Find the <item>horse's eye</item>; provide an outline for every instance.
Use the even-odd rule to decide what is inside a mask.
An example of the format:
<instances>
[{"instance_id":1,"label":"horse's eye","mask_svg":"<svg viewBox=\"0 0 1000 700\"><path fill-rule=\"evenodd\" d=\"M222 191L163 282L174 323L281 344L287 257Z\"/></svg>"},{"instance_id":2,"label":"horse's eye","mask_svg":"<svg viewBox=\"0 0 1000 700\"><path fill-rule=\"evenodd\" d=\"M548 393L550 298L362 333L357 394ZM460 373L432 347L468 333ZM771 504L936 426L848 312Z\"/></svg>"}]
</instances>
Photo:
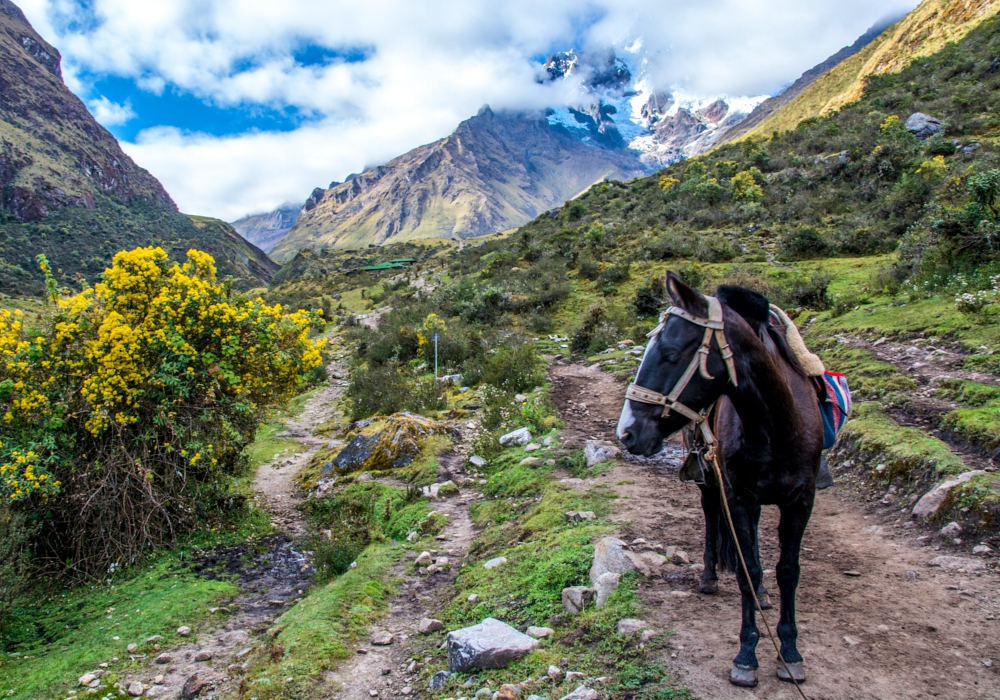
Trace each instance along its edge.
<instances>
[{"instance_id":1,"label":"horse's eye","mask_svg":"<svg viewBox=\"0 0 1000 700\"><path fill-rule=\"evenodd\" d=\"M668 352L665 356L665 360L669 363L676 363L679 358L679 354L675 352Z\"/></svg>"}]
</instances>

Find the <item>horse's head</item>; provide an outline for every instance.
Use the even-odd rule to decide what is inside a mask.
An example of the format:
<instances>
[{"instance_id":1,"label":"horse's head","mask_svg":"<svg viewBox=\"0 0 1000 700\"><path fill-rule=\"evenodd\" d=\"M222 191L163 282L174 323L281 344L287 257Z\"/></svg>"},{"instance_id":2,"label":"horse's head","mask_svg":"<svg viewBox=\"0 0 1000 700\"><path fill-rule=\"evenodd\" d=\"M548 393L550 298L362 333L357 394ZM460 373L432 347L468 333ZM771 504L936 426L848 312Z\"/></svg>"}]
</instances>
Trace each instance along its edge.
<instances>
[{"instance_id":1,"label":"horse's head","mask_svg":"<svg viewBox=\"0 0 1000 700\"><path fill-rule=\"evenodd\" d=\"M659 331L652 336L647 346L634 383L638 387L667 396L676 387L697 354L706 336L706 328L673 313L663 317ZM691 418L672 410L664 417L664 406L626 399L617 428L617 436L631 453L649 456L660 451L664 440L691 422ZM695 412L705 409L718 399L729 380L729 374L717 343L713 341L704 366L711 379L706 378L701 371L696 371L676 400ZM709 314L709 302L702 294L683 283L675 273L667 272L666 284L673 306L696 319L706 319Z\"/></svg>"}]
</instances>

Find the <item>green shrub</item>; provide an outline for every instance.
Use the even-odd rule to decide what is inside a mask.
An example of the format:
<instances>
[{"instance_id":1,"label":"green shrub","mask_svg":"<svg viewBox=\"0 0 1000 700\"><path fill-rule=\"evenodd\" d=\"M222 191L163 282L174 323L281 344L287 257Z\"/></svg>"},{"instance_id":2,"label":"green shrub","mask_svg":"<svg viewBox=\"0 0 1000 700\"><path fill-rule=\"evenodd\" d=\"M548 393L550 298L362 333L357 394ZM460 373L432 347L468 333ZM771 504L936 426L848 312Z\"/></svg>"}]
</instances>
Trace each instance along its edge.
<instances>
[{"instance_id":1,"label":"green shrub","mask_svg":"<svg viewBox=\"0 0 1000 700\"><path fill-rule=\"evenodd\" d=\"M388 415L402 411L421 413L430 410L440 410L447 407L433 378L423 380L417 379L406 365L400 365L394 362L356 367L352 372L350 382L345 394L351 419L357 420L375 415Z\"/></svg>"},{"instance_id":2,"label":"green shrub","mask_svg":"<svg viewBox=\"0 0 1000 700\"><path fill-rule=\"evenodd\" d=\"M802 226L780 235L778 242L779 255L783 260L803 260L827 256L830 251L829 243L816 229L810 226Z\"/></svg>"},{"instance_id":3,"label":"green shrub","mask_svg":"<svg viewBox=\"0 0 1000 700\"><path fill-rule=\"evenodd\" d=\"M536 352L533 344L523 342L515 336L510 338L510 343L497 349L494 354L487 357L482 372L482 381L510 393L527 391L542 383L545 377L543 362Z\"/></svg>"}]
</instances>

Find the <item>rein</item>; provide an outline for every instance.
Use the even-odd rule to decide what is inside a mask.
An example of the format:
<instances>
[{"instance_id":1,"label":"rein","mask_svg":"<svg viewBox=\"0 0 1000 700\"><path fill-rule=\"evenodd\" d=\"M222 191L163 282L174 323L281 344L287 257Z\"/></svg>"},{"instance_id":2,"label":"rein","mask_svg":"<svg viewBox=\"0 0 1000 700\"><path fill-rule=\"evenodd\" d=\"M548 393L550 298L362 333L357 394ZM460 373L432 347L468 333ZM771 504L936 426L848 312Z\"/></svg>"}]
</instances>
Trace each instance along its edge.
<instances>
[{"instance_id":1,"label":"rein","mask_svg":"<svg viewBox=\"0 0 1000 700\"><path fill-rule=\"evenodd\" d=\"M700 429L709 448L714 447L716 441L707 419L711 407L698 413L678 401L679 397L687 387L697 371L707 380L715 379L707 370L707 361L711 351L711 343L714 336L718 344L732 385L739 386L732 353L725 336L722 306L718 299L708 296L709 315L707 319L696 317L685 310L674 306L669 307L661 316L659 325L646 337L658 336L670 315L677 316L691 323L705 328L704 336L701 344L689 363L685 371L667 395L631 383L626 391L625 398L632 401L665 407L662 416L666 417L672 411L684 416Z\"/></svg>"}]
</instances>

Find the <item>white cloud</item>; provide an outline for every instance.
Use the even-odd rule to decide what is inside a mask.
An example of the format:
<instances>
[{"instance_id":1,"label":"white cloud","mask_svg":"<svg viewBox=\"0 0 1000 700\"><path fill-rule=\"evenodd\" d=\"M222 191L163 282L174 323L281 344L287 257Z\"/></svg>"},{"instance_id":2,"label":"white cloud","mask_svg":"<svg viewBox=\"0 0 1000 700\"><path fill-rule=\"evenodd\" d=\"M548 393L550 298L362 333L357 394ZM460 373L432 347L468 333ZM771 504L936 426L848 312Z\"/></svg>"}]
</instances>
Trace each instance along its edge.
<instances>
[{"instance_id":1,"label":"white cloud","mask_svg":"<svg viewBox=\"0 0 1000 700\"><path fill-rule=\"evenodd\" d=\"M705 0L695 3L685 0L511 0L501 3L478 0L370 0L364 3L323 0L169 0L139 3L132 0L75 0L22 0L22 7L38 30L62 51L68 85L85 96L91 76L126 76L153 93L171 85L219 106L295 108L318 119L294 131L217 137L153 127L124 148L162 181L184 210L234 219L244 213L304 199L312 188L444 136L486 102L497 108L532 108L557 103L559 98L534 82L535 58L572 45L628 47L647 59L650 76L660 87L676 86L690 93L761 94L783 84L853 40L885 13L915 6L917 0ZM362 49L368 58L360 62L305 66L295 63L293 53L309 43L337 50ZM126 116L106 101L97 108L111 118Z\"/></svg>"},{"instance_id":2,"label":"white cloud","mask_svg":"<svg viewBox=\"0 0 1000 700\"><path fill-rule=\"evenodd\" d=\"M136 114L132 108L129 99L122 104L116 103L103 96L88 101L87 106L97 121L106 127L122 125L136 117Z\"/></svg>"}]
</instances>

